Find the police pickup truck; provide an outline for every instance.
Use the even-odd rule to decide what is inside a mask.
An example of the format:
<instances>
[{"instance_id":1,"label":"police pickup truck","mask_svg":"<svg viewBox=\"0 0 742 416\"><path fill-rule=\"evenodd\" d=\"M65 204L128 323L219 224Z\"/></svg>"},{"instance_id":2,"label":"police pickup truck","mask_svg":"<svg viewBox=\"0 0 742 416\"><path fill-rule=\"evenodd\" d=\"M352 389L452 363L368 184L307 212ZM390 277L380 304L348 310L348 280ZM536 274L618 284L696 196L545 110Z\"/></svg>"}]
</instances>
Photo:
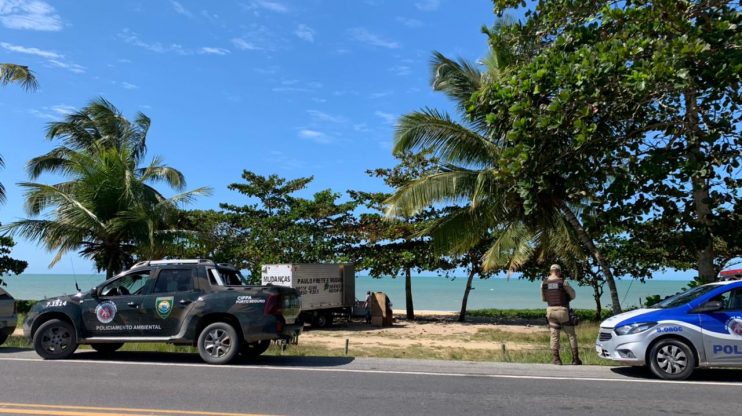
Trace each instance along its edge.
<instances>
[{"instance_id":1,"label":"police pickup truck","mask_svg":"<svg viewBox=\"0 0 742 416\"><path fill-rule=\"evenodd\" d=\"M600 357L635 366L648 366L655 375L663 379L680 380L688 378L696 367L742 367L742 281L726 281L699 286L664 300L648 309L639 309L614 316L602 322L596 345L597 352Z\"/></svg>"},{"instance_id":2,"label":"police pickup truck","mask_svg":"<svg viewBox=\"0 0 742 416\"><path fill-rule=\"evenodd\" d=\"M295 340L303 326L296 320L300 312L300 300L297 290L278 286L248 286L238 270L229 265L215 263L209 260L163 260L137 263L130 269L106 281L87 292L47 299L37 303L27 315L24 324L24 333L32 342L37 354L46 359L63 359L73 354L79 344L87 344L100 353L111 353L127 342L160 342L196 346L201 357L206 363L219 364L230 362L239 353L248 356L258 356L269 347L271 340Z\"/></svg>"}]
</instances>

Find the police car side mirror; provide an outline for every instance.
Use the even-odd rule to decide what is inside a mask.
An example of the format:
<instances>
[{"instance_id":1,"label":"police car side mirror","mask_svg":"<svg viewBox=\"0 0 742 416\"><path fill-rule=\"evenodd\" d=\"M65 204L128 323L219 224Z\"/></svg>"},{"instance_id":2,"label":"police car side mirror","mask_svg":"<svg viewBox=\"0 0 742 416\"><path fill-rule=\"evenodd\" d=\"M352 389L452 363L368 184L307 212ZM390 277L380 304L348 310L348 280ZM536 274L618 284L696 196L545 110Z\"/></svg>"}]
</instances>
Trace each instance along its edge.
<instances>
[{"instance_id":1,"label":"police car side mirror","mask_svg":"<svg viewBox=\"0 0 742 416\"><path fill-rule=\"evenodd\" d=\"M705 303L694 309L693 312L697 313L710 312L720 310L722 307L722 303L719 301L709 301Z\"/></svg>"}]
</instances>

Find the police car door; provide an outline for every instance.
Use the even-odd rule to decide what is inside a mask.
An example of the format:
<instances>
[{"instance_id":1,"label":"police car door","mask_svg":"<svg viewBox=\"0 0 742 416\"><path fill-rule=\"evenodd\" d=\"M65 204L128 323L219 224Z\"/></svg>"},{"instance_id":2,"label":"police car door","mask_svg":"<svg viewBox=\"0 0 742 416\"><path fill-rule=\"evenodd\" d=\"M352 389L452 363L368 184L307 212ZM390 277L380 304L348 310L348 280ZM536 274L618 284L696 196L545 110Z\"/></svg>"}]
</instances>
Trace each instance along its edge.
<instances>
[{"instance_id":1,"label":"police car door","mask_svg":"<svg viewBox=\"0 0 742 416\"><path fill-rule=\"evenodd\" d=\"M707 360L714 365L727 365L742 366L742 287L735 287L712 299L721 302L721 309L714 311L699 313Z\"/></svg>"},{"instance_id":2,"label":"police car door","mask_svg":"<svg viewBox=\"0 0 742 416\"><path fill-rule=\"evenodd\" d=\"M157 273L156 282L153 289L144 303L144 314L149 334L153 336L169 337L177 334L184 318L186 309L197 299L200 293L195 290L194 284L196 269L192 267L164 266Z\"/></svg>"},{"instance_id":3,"label":"police car door","mask_svg":"<svg viewBox=\"0 0 742 416\"><path fill-rule=\"evenodd\" d=\"M147 290L147 284L151 283L150 270L139 270L124 275L108 283L99 289L95 297L86 298L82 312L84 325L89 335L96 337L118 337L141 336L140 328L142 293Z\"/></svg>"}]
</instances>

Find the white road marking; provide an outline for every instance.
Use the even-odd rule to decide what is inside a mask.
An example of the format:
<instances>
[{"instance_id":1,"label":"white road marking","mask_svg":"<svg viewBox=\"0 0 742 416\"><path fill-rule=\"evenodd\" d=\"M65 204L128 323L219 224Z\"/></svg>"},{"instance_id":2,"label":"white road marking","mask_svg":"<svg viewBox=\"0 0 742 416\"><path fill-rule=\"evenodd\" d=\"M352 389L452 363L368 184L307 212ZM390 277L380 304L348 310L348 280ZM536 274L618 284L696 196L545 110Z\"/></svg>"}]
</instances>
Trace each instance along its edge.
<instances>
[{"instance_id":1,"label":"white road marking","mask_svg":"<svg viewBox=\"0 0 742 416\"><path fill-rule=\"evenodd\" d=\"M45 360L38 358L26 358L0 357L0 361L41 362L48 364L73 364L77 363L84 364L121 365L150 366L185 367L219 369L232 369L253 370L257 369L285 371L350 373L368 374L432 376L451 377L472 377L498 379L517 379L530 380L602 382L661 384L702 385L709 386L742 387L742 382L684 381L675 381L655 379L640 379L618 378L551 376L496 374L468 373L456 373L413 371L333 368L303 367L292 367L261 365L216 365L193 363L130 362L126 361L105 361L80 359L70 360Z\"/></svg>"}]
</instances>

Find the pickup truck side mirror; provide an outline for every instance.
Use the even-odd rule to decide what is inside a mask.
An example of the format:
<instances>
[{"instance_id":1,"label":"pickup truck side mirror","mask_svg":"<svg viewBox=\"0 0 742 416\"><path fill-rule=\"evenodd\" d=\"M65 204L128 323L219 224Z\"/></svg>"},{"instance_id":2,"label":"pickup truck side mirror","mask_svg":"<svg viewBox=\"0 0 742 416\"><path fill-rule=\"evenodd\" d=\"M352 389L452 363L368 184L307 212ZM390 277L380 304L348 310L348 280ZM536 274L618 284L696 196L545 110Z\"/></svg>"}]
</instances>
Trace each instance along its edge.
<instances>
[{"instance_id":1,"label":"pickup truck side mirror","mask_svg":"<svg viewBox=\"0 0 742 416\"><path fill-rule=\"evenodd\" d=\"M713 300L705 303L699 306L692 311L696 313L710 312L720 310L722 307L722 302Z\"/></svg>"},{"instance_id":2,"label":"pickup truck side mirror","mask_svg":"<svg viewBox=\"0 0 742 416\"><path fill-rule=\"evenodd\" d=\"M100 295L100 292L101 288L96 286L91 289L90 293L92 297L97 299Z\"/></svg>"}]
</instances>

